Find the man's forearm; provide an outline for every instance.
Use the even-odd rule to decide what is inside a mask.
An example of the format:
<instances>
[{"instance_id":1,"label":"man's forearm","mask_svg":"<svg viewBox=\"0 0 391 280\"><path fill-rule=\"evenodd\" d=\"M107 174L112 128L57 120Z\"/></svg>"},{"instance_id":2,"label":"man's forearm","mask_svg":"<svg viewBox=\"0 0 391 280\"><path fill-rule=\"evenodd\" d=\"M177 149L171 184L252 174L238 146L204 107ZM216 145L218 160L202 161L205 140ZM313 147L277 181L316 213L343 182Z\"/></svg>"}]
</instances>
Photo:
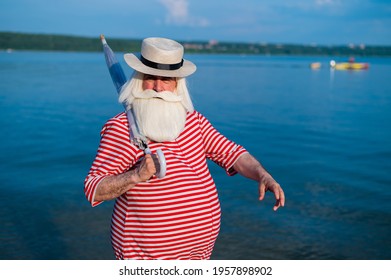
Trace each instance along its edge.
<instances>
[{"instance_id":1,"label":"man's forearm","mask_svg":"<svg viewBox=\"0 0 391 280\"><path fill-rule=\"evenodd\" d=\"M241 175L254 180L258 182L259 190L259 200L263 200L265 196L265 192L269 191L273 192L276 200L273 210L276 211L279 207L283 207L285 204L285 196L284 192L281 187L267 171L263 167L254 157L249 154L243 154L237 161L234 165L234 169Z\"/></svg>"},{"instance_id":2,"label":"man's forearm","mask_svg":"<svg viewBox=\"0 0 391 280\"><path fill-rule=\"evenodd\" d=\"M233 166L236 171L243 176L253 180L258 181L263 177L266 176L270 176L270 175L261 164L259 161L254 158L251 154L247 153L242 155L241 155L234 165L235 166Z\"/></svg>"},{"instance_id":3,"label":"man's forearm","mask_svg":"<svg viewBox=\"0 0 391 280\"><path fill-rule=\"evenodd\" d=\"M139 181L139 177L136 170L132 169L124 173L116 175L109 176L105 178L100 182L98 186L95 194L94 201L105 201L114 199L118 197L136 185Z\"/></svg>"},{"instance_id":4,"label":"man's forearm","mask_svg":"<svg viewBox=\"0 0 391 280\"><path fill-rule=\"evenodd\" d=\"M148 153L141 161L136 164L133 168L126 172L116 175L109 176L102 180L98 186L95 194L94 201L101 201L110 200L118 197L129 190L137 184L137 183L146 181L152 177L156 172L156 168L152 156Z\"/></svg>"}]
</instances>

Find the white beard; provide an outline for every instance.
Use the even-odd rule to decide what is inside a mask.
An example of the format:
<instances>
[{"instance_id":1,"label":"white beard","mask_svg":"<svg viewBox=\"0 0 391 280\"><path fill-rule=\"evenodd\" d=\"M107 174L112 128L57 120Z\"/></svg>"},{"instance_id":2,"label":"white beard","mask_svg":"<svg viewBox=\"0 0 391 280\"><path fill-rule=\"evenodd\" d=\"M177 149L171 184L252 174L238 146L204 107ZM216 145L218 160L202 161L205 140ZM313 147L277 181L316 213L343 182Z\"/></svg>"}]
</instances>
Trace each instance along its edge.
<instances>
[{"instance_id":1,"label":"white beard","mask_svg":"<svg viewBox=\"0 0 391 280\"><path fill-rule=\"evenodd\" d=\"M158 93L151 90L147 90L137 94L133 93L134 98L131 104L134 111L136 120L138 124L141 133L151 140L157 142L174 141L184 129L187 114L184 106L183 106L181 97L171 92L162 92Z\"/></svg>"}]
</instances>

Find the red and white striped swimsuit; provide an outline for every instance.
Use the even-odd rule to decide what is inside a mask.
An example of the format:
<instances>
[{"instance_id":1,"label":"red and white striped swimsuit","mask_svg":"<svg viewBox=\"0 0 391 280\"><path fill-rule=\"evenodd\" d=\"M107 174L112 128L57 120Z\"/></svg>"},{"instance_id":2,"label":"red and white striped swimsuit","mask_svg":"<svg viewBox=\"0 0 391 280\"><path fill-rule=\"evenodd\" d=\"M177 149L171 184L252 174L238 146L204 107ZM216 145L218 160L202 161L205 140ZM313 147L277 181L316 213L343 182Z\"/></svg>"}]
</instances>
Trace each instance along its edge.
<instances>
[{"instance_id":1,"label":"red and white striped swimsuit","mask_svg":"<svg viewBox=\"0 0 391 280\"><path fill-rule=\"evenodd\" d=\"M236 174L232 167L236 161L246 150L242 147L230 141L215 130L207 119L198 112L188 113L184 130L175 141L158 143L152 142L148 145L153 153L158 149L162 150L166 158L167 169L166 176L160 179L154 177L147 182L140 183L116 199L112 218L111 235L113 248L117 259L209 259L211 255L220 227L220 207L216 187L209 171L206 159L211 159L225 169L229 175ZM142 151L130 143L127 119L125 114L121 113L108 121L104 126L101 132L101 140L97 155L85 180L85 195L94 207L102 202L94 202L94 194L99 183L107 176L118 174L125 172L137 162L143 155Z\"/></svg>"}]
</instances>

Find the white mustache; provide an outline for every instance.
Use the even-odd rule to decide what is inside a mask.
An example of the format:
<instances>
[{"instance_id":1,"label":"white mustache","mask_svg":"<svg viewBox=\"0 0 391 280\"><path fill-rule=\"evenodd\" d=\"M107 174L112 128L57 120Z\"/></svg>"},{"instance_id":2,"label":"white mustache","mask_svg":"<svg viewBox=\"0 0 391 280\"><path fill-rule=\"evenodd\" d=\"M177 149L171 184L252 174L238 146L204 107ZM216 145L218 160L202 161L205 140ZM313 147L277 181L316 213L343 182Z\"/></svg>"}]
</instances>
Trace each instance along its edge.
<instances>
[{"instance_id":1,"label":"white mustache","mask_svg":"<svg viewBox=\"0 0 391 280\"><path fill-rule=\"evenodd\" d=\"M134 92L133 94L134 98L143 99L147 99L158 98L168 102L180 102L183 100L182 97L172 92L168 91L157 92L153 90L149 89L142 92Z\"/></svg>"}]
</instances>

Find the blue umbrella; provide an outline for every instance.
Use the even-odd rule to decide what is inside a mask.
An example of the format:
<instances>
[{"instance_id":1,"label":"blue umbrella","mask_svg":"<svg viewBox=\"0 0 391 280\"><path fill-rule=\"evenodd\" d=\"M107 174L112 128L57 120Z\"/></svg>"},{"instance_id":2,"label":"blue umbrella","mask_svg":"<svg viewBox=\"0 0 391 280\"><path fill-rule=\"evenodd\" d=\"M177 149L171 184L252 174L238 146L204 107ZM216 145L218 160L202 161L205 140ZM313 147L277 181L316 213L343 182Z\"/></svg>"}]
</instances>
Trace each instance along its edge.
<instances>
[{"instance_id":1,"label":"blue umbrella","mask_svg":"<svg viewBox=\"0 0 391 280\"><path fill-rule=\"evenodd\" d=\"M110 47L107 43L103 35L100 36L102 42L106 63L108 68L115 87L118 94L121 92L122 87L127 81L126 77L121 65L116 58L114 53ZM135 122L134 114L132 109L127 110L127 104L123 103L127 115L129 126L130 137L130 141L136 145L143 150L145 154L152 154L148 146L146 137L140 133L136 120ZM165 176L166 172L166 163L164 155L162 151L159 148L156 152L158 157L159 162L159 166L157 166L157 177L161 178Z\"/></svg>"}]
</instances>

